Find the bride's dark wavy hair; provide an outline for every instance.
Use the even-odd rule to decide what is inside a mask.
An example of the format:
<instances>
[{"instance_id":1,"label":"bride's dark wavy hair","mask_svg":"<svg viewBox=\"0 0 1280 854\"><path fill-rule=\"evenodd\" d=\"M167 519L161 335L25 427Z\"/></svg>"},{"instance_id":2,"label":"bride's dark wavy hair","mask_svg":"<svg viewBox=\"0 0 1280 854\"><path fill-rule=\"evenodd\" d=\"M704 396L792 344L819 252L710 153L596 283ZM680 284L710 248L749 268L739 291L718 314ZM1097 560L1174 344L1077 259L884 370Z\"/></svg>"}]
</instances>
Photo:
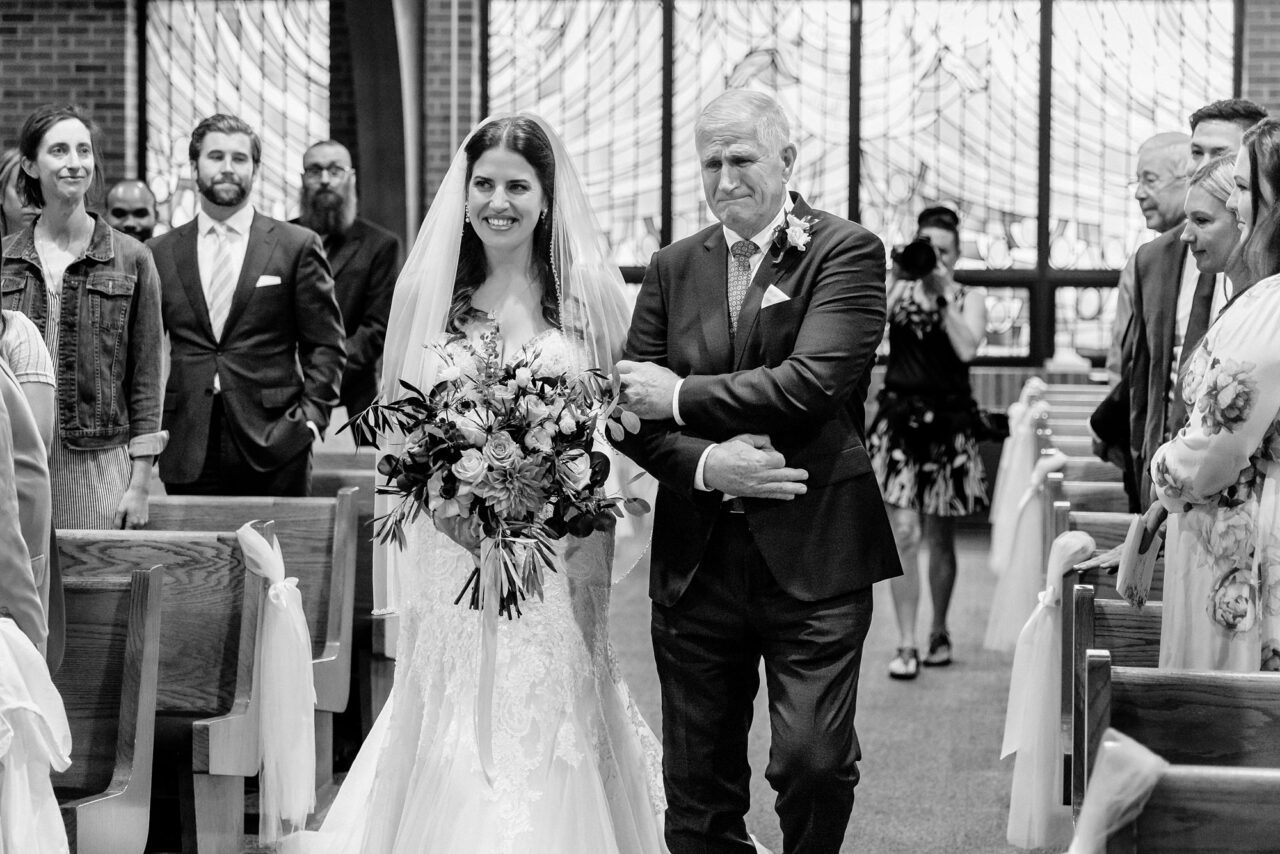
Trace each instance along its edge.
<instances>
[{"instance_id":1,"label":"bride's dark wavy hair","mask_svg":"<svg viewBox=\"0 0 1280 854\"><path fill-rule=\"evenodd\" d=\"M551 236L554 207L555 157L550 141L535 120L521 116L494 119L476 131L465 146L467 164L466 183L469 189L473 166L485 152L494 148L502 147L522 156L534 170L547 202L547 216L539 218L534 228L532 239L533 271L542 287L541 306L544 319L556 329L561 326L558 288L551 258ZM448 332L460 332L460 323L472 313L471 297L484 281L488 273L483 243L469 221L464 222L452 300L447 325Z\"/></svg>"}]
</instances>

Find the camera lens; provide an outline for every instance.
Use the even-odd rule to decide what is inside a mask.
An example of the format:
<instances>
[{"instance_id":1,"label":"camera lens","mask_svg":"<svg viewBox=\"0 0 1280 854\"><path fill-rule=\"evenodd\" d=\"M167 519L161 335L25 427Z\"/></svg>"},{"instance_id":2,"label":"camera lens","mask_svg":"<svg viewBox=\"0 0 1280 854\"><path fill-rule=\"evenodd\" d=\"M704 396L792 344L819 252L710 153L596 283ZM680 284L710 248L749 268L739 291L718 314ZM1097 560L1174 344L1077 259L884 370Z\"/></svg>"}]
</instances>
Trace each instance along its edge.
<instances>
[{"instance_id":1,"label":"camera lens","mask_svg":"<svg viewBox=\"0 0 1280 854\"><path fill-rule=\"evenodd\" d=\"M923 238L918 238L903 246L896 247L890 255L904 277L910 279L920 279L932 272L937 264L937 255L930 242Z\"/></svg>"}]
</instances>

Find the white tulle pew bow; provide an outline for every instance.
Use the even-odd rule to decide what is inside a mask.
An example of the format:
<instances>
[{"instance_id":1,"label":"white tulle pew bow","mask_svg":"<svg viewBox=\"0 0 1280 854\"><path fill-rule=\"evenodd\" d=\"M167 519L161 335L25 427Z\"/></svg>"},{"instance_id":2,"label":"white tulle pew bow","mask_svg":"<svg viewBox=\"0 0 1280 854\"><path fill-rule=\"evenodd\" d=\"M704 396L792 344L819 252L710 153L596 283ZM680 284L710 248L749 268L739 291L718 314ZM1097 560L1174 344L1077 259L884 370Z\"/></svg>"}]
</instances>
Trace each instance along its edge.
<instances>
[{"instance_id":1,"label":"white tulle pew bow","mask_svg":"<svg viewBox=\"0 0 1280 854\"><path fill-rule=\"evenodd\" d=\"M253 689L260 711L261 784L260 789L260 841L266 845L278 841L286 831L282 823L294 830L303 828L315 804L315 754L314 713L315 701L311 641L296 578L286 577L283 555L269 523L266 527L269 540L247 523L236 532L249 570L269 581L267 602L260 615Z\"/></svg>"},{"instance_id":2,"label":"white tulle pew bow","mask_svg":"<svg viewBox=\"0 0 1280 854\"><path fill-rule=\"evenodd\" d=\"M1060 742L1061 697L1061 659L1063 575L1095 549L1095 540L1085 532L1073 531L1060 534L1052 544L1045 585L1037 604L1018 637L1012 671L1001 759L1016 752L1007 829L1008 843L1024 849L1066 844L1070 831L1070 809L1061 805L1061 793L1063 748Z\"/></svg>"},{"instance_id":3,"label":"white tulle pew bow","mask_svg":"<svg viewBox=\"0 0 1280 854\"><path fill-rule=\"evenodd\" d=\"M1067 854L1103 854L1108 836L1135 819L1170 764L1140 743L1116 730L1108 728L1104 734L1076 824L1075 834Z\"/></svg>"}]
</instances>

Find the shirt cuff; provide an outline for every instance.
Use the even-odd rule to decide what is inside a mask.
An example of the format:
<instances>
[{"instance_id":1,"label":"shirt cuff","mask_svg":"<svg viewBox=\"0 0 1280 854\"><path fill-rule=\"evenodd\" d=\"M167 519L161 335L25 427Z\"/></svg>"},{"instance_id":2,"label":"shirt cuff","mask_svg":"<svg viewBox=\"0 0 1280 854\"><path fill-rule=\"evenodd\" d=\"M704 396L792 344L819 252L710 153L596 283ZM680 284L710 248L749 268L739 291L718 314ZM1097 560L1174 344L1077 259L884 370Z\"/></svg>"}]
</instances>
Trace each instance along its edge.
<instances>
[{"instance_id":1,"label":"shirt cuff","mask_svg":"<svg viewBox=\"0 0 1280 854\"><path fill-rule=\"evenodd\" d=\"M169 439L169 431L161 430L156 432L137 436L131 439L128 444L128 453L131 458L150 457L158 456L165 448Z\"/></svg>"},{"instance_id":2,"label":"shirt cuff","mask_svg":"<svg viewBox=\"0 0 1280 854\"><path fill-rule=\"evenodd\" d=\"M685 426L685 422L681 418L679 406L679 398L680 392L684 379L679 377L674 387L672 401L672 408L673 418L677 425L681 426ZM699 465L699 473L701 470L701 462Z\"/></svg>"},{"instance_id":3,"label":"shirt cuff","mask_svg":"<svg viewBox=\"0 0 1280 854\"><path fill-rule=\"evenodd\" d=\"M315 422L307 419L306 424L312 433L315 441L322 441L321 433Z\"/></svg>"},{"instance_id":4,"label":"shirt cuff","mask_svg":"<svg viewBox=\"0 0 1280 854\"><path fill-rule=\"evenodd\" d=\"M700 491L712 491L705 485L704 474L705 467L709 454L715 446L709 444L700 457L695 470L694 481L694 489Z\"/></svg>"}]
</instances>

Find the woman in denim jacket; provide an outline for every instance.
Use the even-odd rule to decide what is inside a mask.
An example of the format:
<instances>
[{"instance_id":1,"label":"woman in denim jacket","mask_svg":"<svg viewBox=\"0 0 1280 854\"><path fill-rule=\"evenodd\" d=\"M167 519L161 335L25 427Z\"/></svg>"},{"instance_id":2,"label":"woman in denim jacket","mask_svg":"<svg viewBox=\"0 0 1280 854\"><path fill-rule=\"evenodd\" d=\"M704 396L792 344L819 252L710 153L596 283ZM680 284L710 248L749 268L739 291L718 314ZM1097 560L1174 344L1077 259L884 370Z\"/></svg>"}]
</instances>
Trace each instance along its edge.
<instances>
[{"instance_id":1,"label":"woman in denim jacket","mask_svg":"<svg viewBox=\"0 0 1280 854\"><path fill-rule=\"evenodd\" d=\"M54 359L57 378L57 439L52 443L50 464L54 528L135 528L146 524L149 480L153 457L163 449L168 436L160 430L161 398L160 371L161 321L159 282L150 251L86 210L85 199L92 184L101 182L96 172L96 127L73 106L48 106L37 109L24 123L18 144L22 156L19 189L26 202L42 209L35 223L4 239L0 276L3 308L23 312L37 325Z\"/></svg>"}]
</instances>

